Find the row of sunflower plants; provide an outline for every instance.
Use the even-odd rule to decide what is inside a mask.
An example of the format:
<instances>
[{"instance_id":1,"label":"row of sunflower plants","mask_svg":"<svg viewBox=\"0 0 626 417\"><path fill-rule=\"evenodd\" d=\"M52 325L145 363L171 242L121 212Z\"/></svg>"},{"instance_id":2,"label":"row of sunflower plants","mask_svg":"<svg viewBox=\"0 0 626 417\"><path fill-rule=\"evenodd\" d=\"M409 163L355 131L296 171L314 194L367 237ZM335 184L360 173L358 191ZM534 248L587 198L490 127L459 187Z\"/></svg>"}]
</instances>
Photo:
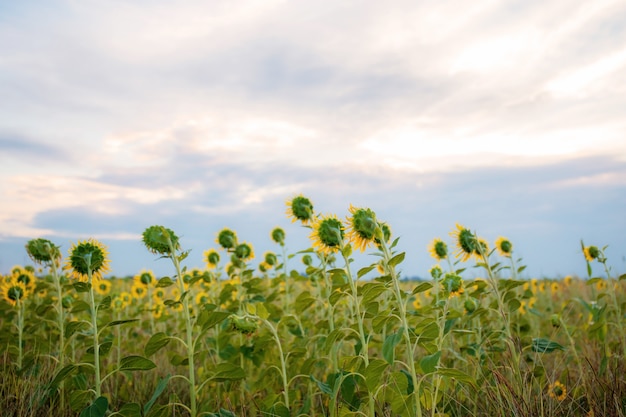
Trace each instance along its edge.
<instances>
[{"instance_id":1,"label":"row of sunflower plants","mask_svg":"<svg viewBox=\"0 0 626 417\"><path fill-rule=\"evenodd\" d=\"M344 416L625 415L626 400L625 361L626 353L624 275L616 277L608 264L605 248L580 244L588 267L586 279L523 279L525 267L507 238L497 237L493 247L475 231L458 224L449 235L453 245L436 237L427 248L437 263L430 270L431 279L411 282L402 275L405 256L389 225L368 208L349 206L347 218L316 212L310 199L299 194L287 202L287 214L310 233L311 248L289 252L284 229L276 227L270 234L278 252L266 252L256 268L251 265L255 256L252 244L240 241L235 231L225 228L217 233L216 246L203 253L207 268L189 270L185 265L188 252L174 231L158 224L145 229L141 239L149 252L171 263L171 276L157 278L147 269L130 278L102 278L110 271L106 245L92 238L73 244L64 260L58 245L43 238L30 240L25 247L35 266L16 267L1 281L0 342L4 348L3 381L0 387L1 406L9 415L39 415L54 410L54 415L106 416ZM367 251L376 261L358 269L356 259Z\"/></svg>"}]
</instances>

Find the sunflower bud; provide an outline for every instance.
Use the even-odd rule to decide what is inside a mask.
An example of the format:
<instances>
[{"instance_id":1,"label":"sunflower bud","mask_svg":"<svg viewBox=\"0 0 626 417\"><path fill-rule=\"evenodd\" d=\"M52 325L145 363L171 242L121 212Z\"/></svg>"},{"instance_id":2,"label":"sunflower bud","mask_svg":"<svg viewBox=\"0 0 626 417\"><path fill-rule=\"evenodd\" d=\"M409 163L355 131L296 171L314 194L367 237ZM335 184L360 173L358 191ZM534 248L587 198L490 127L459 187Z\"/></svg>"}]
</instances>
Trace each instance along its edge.
<instances>
[{"instance_id":1,"label":"sunflower bud","mask_svg":"<svg viewBox=\"0 0 626 417\"><path fill-rule=\"evenodd\" d=\"M149 251L155 254L170 256L173 255L172 249L175 251L180 249L179 239L172 230L158 225L147 227L143 233L143 240L144 244Z\"/></svg>"}]
</instances>

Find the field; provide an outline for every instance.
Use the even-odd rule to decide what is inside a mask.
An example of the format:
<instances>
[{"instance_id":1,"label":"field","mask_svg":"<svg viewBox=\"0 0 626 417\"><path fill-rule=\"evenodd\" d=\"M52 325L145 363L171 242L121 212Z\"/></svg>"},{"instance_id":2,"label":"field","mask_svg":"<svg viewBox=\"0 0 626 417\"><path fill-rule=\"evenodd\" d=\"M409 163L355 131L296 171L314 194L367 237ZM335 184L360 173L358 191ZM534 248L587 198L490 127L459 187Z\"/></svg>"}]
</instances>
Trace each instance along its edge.
<instances>
[{"instance_id":1,"label":"field","mask_svg":"<svg viewBox=\"0 0 626 417\"><path fill-rule=\"evenodd\" d=\"M16 267L1 280L0 329L1 364L0 407L3 416L334 416L626 416L626 295L626 277L610 271L610 248L581 245L581 256L587 260L588 277L522 279L524 266L506 237L487 243L478 232L457 224L447 240L433 239L429 249L435 261L429 281L409 281L400 275L405 254L396 250L397 244L390 227L368 209L351 207L347 219L314 214L312 203L302 195L288 201L288 216L311 230L311 248L289 253L285 231L279 228L270 231L277 251L255 256L252 244L240 241L235 231L224 229L217 234L216 248L205 251L206 268L186 270L184 244L168 227L151 226L142 233L146 249L171 264L171 276L158 278L145 269L132 278L105 278L109 261L105 244L93 239L76 242L65 256L49 239L32 239L25 247L34 265ZM377 262L356 270L353 259L365 256Z\"/></svg>"}]
</instances>

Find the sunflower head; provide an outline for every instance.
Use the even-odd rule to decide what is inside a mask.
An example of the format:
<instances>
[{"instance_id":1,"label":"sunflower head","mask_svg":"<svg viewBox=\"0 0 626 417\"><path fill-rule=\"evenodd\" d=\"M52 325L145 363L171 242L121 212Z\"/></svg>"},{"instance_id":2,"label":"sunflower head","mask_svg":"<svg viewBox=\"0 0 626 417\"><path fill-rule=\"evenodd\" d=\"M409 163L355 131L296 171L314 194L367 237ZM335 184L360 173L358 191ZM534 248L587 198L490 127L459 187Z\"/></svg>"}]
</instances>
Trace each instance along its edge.
<instances>
[{"instance_id":1,"label":"sunflower head","mask_svg":"<svg viewBox=\"0 0 626 417\"><path fill-rule=\"evenodd\" d=\"M460 257L462 261L466 261L473 255L477 252L477 239L473 233L470 230L457 223L455 231L451 232L451 236L455 239L457 247L456 257Z\"/></svg>"},{"instance_id":2,"label":"sunflower head","mask_svg":"<svg viewBox=\"0 0 626 417\"><path fill-rule=\"evenodd\" d=\"M111 289L111 282L108 280L103 279L98 281L98 282L94 284L94 291L98 294L103 296L109 294Z\"/></svg>"},{"instance_id":3,"label":"sunflower head","mask_svg":"<svg viewBox=\"0 0 626 417\"><path fill-rule=\"evenodd\" d=\"M27 298L30 293L29 289L21 282L16 281L15 279L12 279L7 282L4 282L1 288L1 292L2 296L6 302L12 306L16 306L18 302L22 302Z\"/></svg>"},{"instance_id":4,"label":"sunflower head","mask_svg":"<svg viewBox=\"0 0 626 417\"><path fill-rule=\"evenodd\" d=\"M275 227L271 232L271 239L276 243L282 246L284 246L285 236L286 238L285 231L281 228L279 227Z\"/></svg>"},{"instance_id":5,"label":"sunflower head","mask_svg":"<svg viewBox=\"0 0 626 417\"><path fill-rule=\"evenodd\" d=\"M139 281L135 281L135 282L132 286L130 292L133 298L138 300L143 298L148 294L148 290L146 286L144 285Z\"/></svg>"},{"instance_id":6,"label":"sunflower head","mask_svg":"<svg viewBox=\"0 0 626 417\"><path fill-rule=\"evenodd\" d=\"M305 225L313 220L313 206L310 200L302 195L299 195L286 202L287 208L287 215L292 218L292 222L300 221Z\"/></svg>"},{"instance_id":7,"label":"sunflower head","mask_svg":"<svg viewBox=\"0 0 626 417\"><path fill-rule=\"evenodd\" d=\"M54 245L51 241L41 238L33 239L27 242L26 246L26 250L30 258L35 262L39 264L50 264L54 263L55 266L59 266L62 257L59 246Z\"/></svg>"},{"instance_id":8,"label":"sunflower head","mask_svg":"<svg viewBox=\"0 0 626 417\"><path fill-rule=\"evenodd\" d=\"M175 233L172 230L159 225L154 225L145 229L142 236L144 244L149 251L155 254L158 254L166 256L170 256L174 255L173 251L180 249L179 239Z\"/></svg>"},{"instance_id":9,"label":"sunflower head","mask_svg":"<svg viewBox=\"0 0 626 417\"><path fill-rule=\"evenodd\" d=\"M222 248L226 250L233 249L237 246L237 237L235 232L227 228L224 228L218 233L216 241Z\"/></svg>"},{"instance_id":10,"label":"sunflower head","mask_svg":"<svg viewBox=\"0 0 626 417\"><path fill-rule=\"evenodd\" d=\"M344 234L344 228L342 223L336 216L331 215L320 217L313 222L312 227L312 232L310 237L313 242L313 246L322 252L327 254L335 252L339 250L343 244Z\"/></svg>"},{"instance_id":11,"label":"sunflower head","mask_svg":"<svg viewBox=\"0 0 626 417\"><path fill-rule=\"evenodd\" d=\"M446 273L441 282L442 288L445 294L447 294L450 298L461 294L464 292L462 279L459 275L452 273Z\"/></svg>"},{"instance_id":12,"label":"sunflower head","mask_svg":"<svg viewBox=\"0 0 626 417\"><path fill-rule=\"evenodd\" d=\"M495 244L497 250L500 255L506 257L510 257L512 254L513 245L512 244L507 238L501 236L496 239Z\"/></svg>"},{"instance_id":13,"label":"sunflower head","mask_svg":"<svg viewBox=\"0 0 626 417\"><path fill-rule=\"evenodd\" d=\"M277 265L278 263L277 255L272 252L265 252L264 257L264 262L270 266L270 268Z\"/></svg>"},{"instance_id":14,"label":"sunflower head","mask_svg":"<svg viewBox=\"0 0 626 417\"><path fill-rule=\"evenodd\" d=\"M373 242L377 236L382 238L382 232L377 222L375 213L371 209L361 208L357 208L351 205L349 209L351 216L347 217L348 230L347 235L348 239L362 252L366 249L369 244Z\"/></svg>"},{"instance_id":15,"label":"sunflower head","mask_svg":"<svg viewBox=\"0 0 626 417\"><path fill-rule=\"evenodd\" d=\"M560 402L564 400L567 396L567 392L565 386L559 381L555 381L554 383L550 385L548 389L549 397L555 399Z\"/></svg>"},{"instance_id":16,"label":"sunflower head","mask_svg":"<svg viewBox=\"0 0 626 417\"><path fill-rule=\"evenodd\" d=\"M30 270L24 268L17 272L18 271L13 272L12 276L12 280L15 282L22 283L29 292L33 291L35 287L35 275Z\"/></svg>"},{"instance_id":17,"label":"sunflower head","mask_svg":"<svg viewBox=\"0 0 626 417\"><path fill-rule=\"evenodd\" d=\"M446 243L442 240L436 237L430 244L428 248L429 252L434 259L438 261L442 260L447 258L448 254L448 247Z\"/></svg>"},{"instance_id":18,"label":"sunflower head","mask_svg":"<svg viewBox=\"0 0 626 417\"><path fill-rule=\"evenodd\" d=\"M596 259L600 256L600 252L597 246L587 246L583 248L583 252L586 259L586 260L590 262Z\"/></svg>"},{"instance_id":19,"label":"sunflower head","mask_svg":"<svg viewBox=\"0 0 626 417\"><path fill-rule=\"evenodd\" d=\"M443 273L443 272L440 266L438 265L436 265L432 267L429 272L431 276L434 280L438 280L442 277Z\"/></svg>"},{"instance_id":20,"label":"sunflower head","mask_svg":"<svg viewBox=\"0 0 626 417\"><path fill-rule=\"evenodd\" d=\"M96 280L100 279L104 273L109 272L109 264L108 253L105 245L98 241L93 239L90 239L73 244L69 251L69 256L63 269L70 271L71 276L83 282L89 282L90 275Z\"/></svg>"},{"instance_id":21,"label":"sunflower head","mask_svg":"<svg viewBox=\"0 0 626 417\"><path fill-rule=\"evenodd\" d=\"M385 243L389 243L391 236L392 235L391 230L388 224L384 222L378 222L378 223L380 230L380 235L382 235L382 240L379 236L379 232L376 233L376 237L374 238L374 242L379 246L381 245L384 240Z\"/></svg>"},{"instance_id":22,"label":"sunflower head","mask_svg":"<svg viewBox=\"0 0 626 417\"><path fill-rule=\"evenodd\" d=\"M145 287L151 286L152 284L156 282L156 279L153 272L152 271L142 270L139 274L134 277L134 282Z\"/></svg>"},{"instance_id":23,"label":"sunflower head","mask_svg":"<svg viewBox=\"0 0 626 417\"><path fill-rule=\"evenodd\" d=\"M219 263L220 259L220 256L218 252L214 249L209 249L204 252L203 255L207 269L215 269Z\"/></svg>"},{"instance_id":24,"label":"sunflower head","mask_svg":"<svg viewBox=\"0 0 626 417\"><path fill-rule=\"evenodd\" d=\"M234 254L239 260L244 261L248 261L254 258L254 254L253 249L251 245L245 242L240 244L239 244L235 247L234 252Z\"/></svg>"}]
</instances>

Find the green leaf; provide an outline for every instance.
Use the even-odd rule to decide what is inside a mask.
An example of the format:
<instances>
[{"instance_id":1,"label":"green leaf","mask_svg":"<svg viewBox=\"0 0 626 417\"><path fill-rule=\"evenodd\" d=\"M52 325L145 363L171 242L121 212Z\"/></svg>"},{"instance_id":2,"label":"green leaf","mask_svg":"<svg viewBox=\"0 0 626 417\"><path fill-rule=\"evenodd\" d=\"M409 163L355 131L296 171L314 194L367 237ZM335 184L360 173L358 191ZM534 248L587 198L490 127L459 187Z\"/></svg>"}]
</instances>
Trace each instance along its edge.
<instances>
[{"instance_id":1,"label":"green leaf","mask_svg":"<svg viewBox=\"0 0 626 417\"><path fill-rule=\"evenodd\" d=\"M215 368L215 374L209 379L218 381L235 380L245 379L245 373L243 369L239 366L226 362L218 364Z\"/></svg>"},{"instance_id":2,"label":"green leaf","mask_svg":"<svg viewBox=\"0 0 626 417\"><path fill-rule=\"evenodd\" d=\"M374 300L382 293L386 290L386 286L384 284L376 282L365 283L361 288L361 292L363 301L361 302L364 304L368 303Z\"/></svg>"},{"instance_id":3,"label":"green leaf","mask_svg":"<svg viewBox=\"0 0 626 417\"><path fill-rule=\"evenodd\" d=\"M389 365L385 360L377 359L371 360L364 373L368 390L373 393L379 385L384 373L384 372Z\"/></svg>"},{"instance_id":4,"label":"green leaf","mask_svg":"<svg viewBox=\"0 0 626 417\"><path fill-rule=\"evenodd\" d=\"M394 257L389 260L388 265L391 266L395 266L399 264L404 260L405 256L405 252L403 252L394 256Z\"/></svg>"},{"instance_id":5,"label":"green leaf","mask_svg":"<svg viewBox=\"0 0 626 417\"><path fill-rule=\"evenodd\" d=\"M169 277L161 277L163 278L159 279L156 285L157 288L161 288L168 287L174 284L174 280L173 282Z\"/></svg>"},{"instance_id":6,"label":"green leaf","mask_svg":"<svg viewBox=\"0 0 626 417\"><path fill-rule=\"evenodd\" d=\"M296 299L295 304L296 312L301 313L311 306L315 301L315 297L314 299L308 292L301 292Z\"/></svg>"},{"instance_id":7,"label":"green leaf","mask_svg":"<svg viewBox=\"0 0 626 417\"><path fill-rule=\"evenodd\" d=\"M144 349L144 353L147 357L152 355L167 345L172 338L166 334L162 332L158 332L151 336L146 345Z\"/></svg>"},{"instance_id":8,"label":"green leaf","mask_svg":"<svg viewBox=\"0 0 626 417\"><path fill-rule=\"evenodd\" d=\"M318 387L324 394L331 395L333 392L332 388L328 384L318 380L312 375L310 375L310 379L316 383Z\"/></svg>"},{"instance_id":9,"label":"green leaf","mask_svg":"<svg viewBox=\"0 0 626 417\"><path fill-rule=\"evenodd\" d=\"M438 351L433 354L424 356L420 361L420 366L422 370L425 374L429 374L435 372L441 356L441 351Z\"/></svg>"},{"instance_id":10,"label":"green leaf","mask_svg":"<svg viewBox=\"0 0 626 417\"><path fill-rule=\"evenodd\" d=\"M361 268L357 273L357 278L360 278L371 271L375 268L376 268L376 265L369 265L371 266Z\"/></svg>"},{"instance_id":11,"label":"green leaf","mask_svg":"<svg viewBox=\"0 0 626 417\"><path fill-rule=\"evenodd\" d=\"M138 370L143 371L152 369L156 368L156 364L150 360L144 357L135 355L125 357L120 360L120 370L125 371L136 371Z\"/></svg>"},{"instance_id":12,"label":"green leaf","mask_svg":"<svg viewBox=\"0 0 626 417\"><path fill-rule=\"evenodd\" d=\"M100 396L93 403L86 408L80 413L79 417L104 417L108 408L108 400L104 397Z\"/></svg>"},{"instance_id":13,"label":"green leaf","mask_svg":"<svg viewBox=\"0 0 626 417\"><path fill-rule=\"evenodd\" d=\"M107 328L108 327L112 327L128 323L135 322L139 321L139 319L130 319L126 320L119 320L113 321L101 327L101 329Z\"/></svg>"},{"instance_id":14,"label":"green leaf","mask_svg":"<svg viewBox=\"0 0 626 417\"><path fill-rule=\"evenodd\" d=\"M76 314L85 311L90 311L91 308L89 304L84 301L80 300L77 300L73 301L71 313Z\"/></svg>"},{"instance_id":15,"label":"green leaf","mask_svg":"<svg viewBox=\"0 0 626 417\"><path fill-rule=\"evenodd\" d=\"M201 325L202 330L205 331L215 326L230 317L231 313L222 311L213 311L209 312L206 318Z\"/></svg>"},{"instance_id":16,"label":"green leaf","mask_svg":"<svg viewBox=\"0 0 626 417\"><path fill-rule=\"evenodd\" d=\"M618 280L620 281L622 280L626 280L626 274L623 274L619 276Z\"/></svg>"},{"instance_id":17,"label":"green leaf","mask_svg":"<svg viewBox=\"0 0 626 417\"><path fill-rule=\"evenodd\" d=\"M148 413L155 402L167 386L171 376L169 374L160 380L150 400L145 404L143 409L144 415L148 415Z\"/></svg>"},{"instance_id":18,"label":"green leaf","mask_svg":"<svg viewBox=\"0 0 626 417\"><path fill-rule=\"evenodd\" d=\"M416 286L412 292L412 294L415 294L424 292L432 288L434 286L429 282L423 282Z\"/></svg>"},{"instance_id":19,"label":"green leaf","mask_svg":"<svg viewBox=\"0 0 626 417\"><path fill-rule=\"evenodd\" d=\"M393 365L395 358L395 347L400 341L402 337L402 328L398 330L398 332L387 336L384 341L382 351L383 349L383 356L386 361L391 365Z\"/></svg>"},{"instance_id":20,"label":"green leaf","mask_svg":"<svg viewBox=\"0 0 626 417\"><path fill-rule=\"evenodd\" d=\"M120 416L125 417L142 417L141 408L139 404L135 403L127 403L122 406L117 412Z\"/></svg>"},{"instance_id":21,"label":"green leaf","mask_svg":"<svg viewBox=\"0 0 626 417\"><path fill-rule=\"evenodd\" d=\"M80 282L80 281L72 284L72 285L76 291L80 293L89 291L91 287L91 284L84 282Z\"/></svg>"},{"instance_id":22,"label":"green leaf","mask_svg":"<svg viewBox=\"0 0 626 417\"><path fill-rule=\"evenodd\" d=\"M79 367L73 364L68 364L58 372L50 383L51 388L52 387L56 387L63 380L70 375Z\"/></svg>"},{"instance_id":23,"label":"green leaf","mask_svg":"<svg viewBox=\"0 0 626 417\"><path fill-rule=\"evenodd\" d=\"M452 368L440 368L436 371L439 375L455 379L458 381L469 384L475 388L477 387L476 382L473 377L459 370Z\"/></svg>"},{"instance_id":24,"label":"green leaf","mask_svg":"<svg viewBox=\"0 0 626 417\"><path fill-rule=\"evenodd\" d=\"M78 331L81 331L86 330L90 327L89 323L82 321L71 321L66 323L65 334L67 339L69 339L72 335Z\"/></svg>"},{"instance_id":25,"label":"green leaf","mask_svg":"<svg viewBox=\"0 0 626 417\"><path fill-rule=\"evenodd\" d=\"M532 351L542 353L550 353L557 349L562 350L566 350L563 346L556 342L543 338L533 338L532 343Z\"/></svg>"},{"instance_id":26,"label":"green leaf","mask_svg":"<svg viewBox=\"0 0 626 417\"><path fill-rule=\"evenodd\" d=\"M98 310L105 309L109 309L111 305L112 300L111 296L106 296L106 297L102 299L97 308Z\"/></svg>"}]
</instances>

